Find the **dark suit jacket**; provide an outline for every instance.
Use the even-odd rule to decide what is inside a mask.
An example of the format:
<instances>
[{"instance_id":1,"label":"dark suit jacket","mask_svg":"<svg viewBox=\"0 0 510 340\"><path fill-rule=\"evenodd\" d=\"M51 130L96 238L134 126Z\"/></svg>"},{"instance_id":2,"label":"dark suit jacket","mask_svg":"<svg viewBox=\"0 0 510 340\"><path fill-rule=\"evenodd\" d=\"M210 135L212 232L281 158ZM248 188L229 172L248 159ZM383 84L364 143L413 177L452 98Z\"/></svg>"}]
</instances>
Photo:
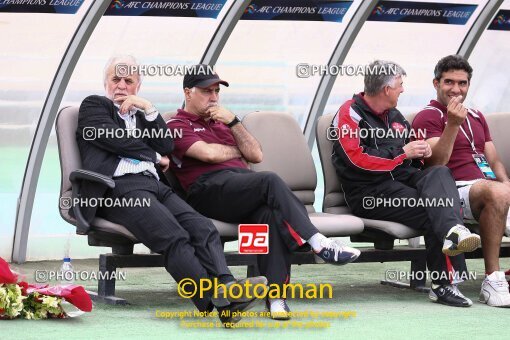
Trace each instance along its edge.
<instances>
[{"instance_id":1,"label":"dark suit jacket","mask_svg":"<svg viewBox=\"0 0 510 340\"><path fill-rule=\"evenodd\" d=\"M124 120L118 114L118 110L110 99L103 96L92 95L84 99L79 110L78 126L76 134L77 141L84 169L100 173L107 176L112 177L122 157L129 158L156 163L157 159L156 152L162 155L169 155L173 149L173 141L170 137L164 138L165 132L168 128L160 115L152 122L147 121L143 112L139 111L136 114L136 120L137 128L144 131L153 129L157 130L162 129L156 135L162 138L147 138L148 133L142 133L143 138L128 137L125 133L124 138L114 138L103 136L90 140L84 140L84 129L103 129L109 131L126 127ZM81 196L86 198L95 197L103 197L107 187L90 183L81 187ZM97 208L82 207L82 212L89 223L94 216ZM165 176L159 171L161 180L166 181Z\"/></svg>"}]
</instances>

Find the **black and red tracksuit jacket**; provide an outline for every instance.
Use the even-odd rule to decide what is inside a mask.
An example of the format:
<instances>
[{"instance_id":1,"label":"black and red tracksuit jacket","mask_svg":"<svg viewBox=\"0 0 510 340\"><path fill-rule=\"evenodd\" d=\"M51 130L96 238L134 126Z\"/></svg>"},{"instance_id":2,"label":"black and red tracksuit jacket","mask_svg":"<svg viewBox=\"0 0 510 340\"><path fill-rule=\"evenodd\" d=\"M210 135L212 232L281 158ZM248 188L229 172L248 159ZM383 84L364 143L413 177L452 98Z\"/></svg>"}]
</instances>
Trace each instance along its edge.
<instances>
[{"instance_id":1,"label":"black and red tracksuit jacket","mask_svg":"<svg viewBox=\"0 0 510 340\"><path fill-rule=\"evenodd\" d=\"M347 199L362 196L372 187L389 180L406 181L410 176L421 168L423 164L420 160L408 160L402 147L409 142L409 134L411 127L409 123L397 109L391 109L381 113L375 113L363 99L364 93L355 95L341 106L334 118L329 133L334 136L332 161L340 180ZM335 133L331 133L333 128Z\"/></svg>"}]
</instances>

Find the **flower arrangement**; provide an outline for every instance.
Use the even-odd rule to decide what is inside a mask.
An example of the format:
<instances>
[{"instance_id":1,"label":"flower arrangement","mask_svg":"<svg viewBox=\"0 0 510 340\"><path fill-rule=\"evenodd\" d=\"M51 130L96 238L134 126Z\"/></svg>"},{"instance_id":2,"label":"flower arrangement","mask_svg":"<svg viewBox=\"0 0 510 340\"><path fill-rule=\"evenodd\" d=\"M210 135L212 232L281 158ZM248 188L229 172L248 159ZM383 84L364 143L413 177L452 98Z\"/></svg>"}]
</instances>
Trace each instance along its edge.
<instances>
[{"instance_id":1,"label":"flower arrangement","mask_svg":"<svg viewBox=\"0 0 510 340\"><path fill-rule=\"evenodd\" d=\"M7 263L0 257L0 319L12 319L16 318L35 319L58 318L65 318L72 315L67 313L62 306L64 300L72 304L85 313L92 311L92 303L90 298L82 286L72 285L55 286L31 284L23 281L18 282L18 278L16 274L11 271Z\"/></svg>"},{"instance_id":2,"label":"flower arrangement","mask_svg":"<svg viewBox=\"0 0 510 340\"><path fill-rule=\"evenodd\" d=\"M23 300L28 297L22 295L21 287L16 284L0 284L0 318L5 319L12 319L20 316L23 310L24 306Z\"/></svg>"}]
</instances>

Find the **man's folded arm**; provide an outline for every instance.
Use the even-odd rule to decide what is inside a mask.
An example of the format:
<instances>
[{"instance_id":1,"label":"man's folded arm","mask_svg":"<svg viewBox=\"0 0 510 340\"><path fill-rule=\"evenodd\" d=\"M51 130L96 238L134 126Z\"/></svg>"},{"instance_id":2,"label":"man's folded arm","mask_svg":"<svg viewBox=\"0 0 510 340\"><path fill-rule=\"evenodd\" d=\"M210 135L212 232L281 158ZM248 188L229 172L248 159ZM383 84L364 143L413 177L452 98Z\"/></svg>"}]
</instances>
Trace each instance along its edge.
<instances>
[{"instance_id":1,"label":"man's folded arm","mask_svg":"<svg viewBox=\"0 0 510 340\"><path fill-rule=\"evenodd\" d=\"M173 155L181 160L184 156L200 160L200 161L208 163L219 163L242 157L241 151L236 146L226 145L215 143L208 143L202 140L196 133L187 121L178 119L171 119L167 125L171 130L181 129L183 137L175 141L175 147L173 153Z\"/></svg>"},{"instance_id":2,"label":"man's folded arm","mask_svg":"<svg viewBox=\"0 0 510 340\"><path fill-rule=\"evenodd\" d=\"M252 163L259 163L263 160L263 155L262 150L260 144L246 129L242 124L237 124L231 128L231 131L242 155L246 160Z\"/></svg>"},{"instance_id":3,"label":"man's folded arm","mask_svg":"<svg viewBox=\"0 0 510 340\"><path fill-rule=\"evenodd\" d=\"M225 145L214 143L207 143L203 141L196 141L186 150L185 155L189 157L197 159L207 163L219 163L242 157L240 150L235 146Z\"/></svg>"}]
</instances>

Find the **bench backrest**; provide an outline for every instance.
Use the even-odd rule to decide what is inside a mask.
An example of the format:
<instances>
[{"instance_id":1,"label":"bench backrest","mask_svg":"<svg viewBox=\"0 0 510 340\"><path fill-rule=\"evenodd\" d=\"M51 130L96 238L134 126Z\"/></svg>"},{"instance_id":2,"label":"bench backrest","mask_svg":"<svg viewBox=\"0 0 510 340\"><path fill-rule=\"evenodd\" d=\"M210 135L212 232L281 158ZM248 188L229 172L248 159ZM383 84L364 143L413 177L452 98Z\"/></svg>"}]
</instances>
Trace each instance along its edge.
<instances>
[{"instance_id":1,"label":"bench backrest","mask_svg":"<svg viewBox=\"0 0 510 340\"><path fill-rule=\"evenodd\" d=\"M491 136L495 145L500 159L507 170L507 172L510 172L510 135L509 131L510 125L510 111L505 113L495 113L489 114L485 116L490 130Z\"/></svg>"},{"instance_id":2,"label":"bench backrest","mask_svg":"<svg viewBox=\"0 0 510 340\"><path fill-rule=\"evenodd\" d=\"M75 106L61 108L57 116L55 125L58 147L61 172L61 178L60 197L71 197L72 191L71 183L68 176L74 171L82 168L82 163L76 139L76 133L78 122L78 118L79 108ZM60 215L67 221L75 225L75 220L69 214L69 209L65 209L59 207Z\"/></svg>"},{"instance_id":3,"label":"bench backrest","mask_svg":"<svg viewBox=\"0 0 510 340\"><path fill-rule=\"evenodd\" d=\"M323 211L327 213L333 213L338 214L351 212L347 206L343 192L341 188L341 184L331 160L331 157L333 153L333 142L327 138L327 131L330 126L335 114L328 114L319 117L316 129L316 138L322 169L324 181Z\"/></svg>"},{"instance_id":4,"label":"bench backrest","mask_svg":"<svg viewBox=\"0 0 510 340\"><path fill-rule=\"evenodd\" d=\"M307 208L308 212L314 212L313 204L315 200L315 191L317 184L317 177L314 162L302 131L296 120L289 113L275 112L267 112L258 111L249 114L245 116L242 122L246 129L260 142L263 152L263 162L251 165L251 169L255 171L272 171L278 174Z\"/></svg>"},{"instance_id":5,"label":"bench backrest","mask_svg":"<svg viewBox=\"0 0 510 340\"><path fill-rule=\"evenodd\" d=\"M175 175L171 170L167 170L164 174L166 178L169 182L174 191L182 198L184 199L186 195L186 194L179 181ZM167 122L174 117L177 113L178 112L166 112L162 114L163 121Z\"/></svg>"}]
</instances>

